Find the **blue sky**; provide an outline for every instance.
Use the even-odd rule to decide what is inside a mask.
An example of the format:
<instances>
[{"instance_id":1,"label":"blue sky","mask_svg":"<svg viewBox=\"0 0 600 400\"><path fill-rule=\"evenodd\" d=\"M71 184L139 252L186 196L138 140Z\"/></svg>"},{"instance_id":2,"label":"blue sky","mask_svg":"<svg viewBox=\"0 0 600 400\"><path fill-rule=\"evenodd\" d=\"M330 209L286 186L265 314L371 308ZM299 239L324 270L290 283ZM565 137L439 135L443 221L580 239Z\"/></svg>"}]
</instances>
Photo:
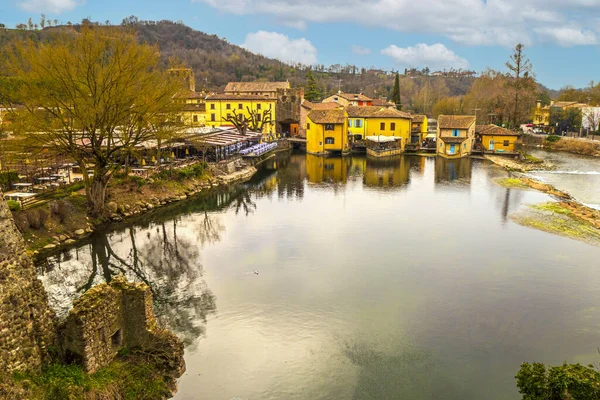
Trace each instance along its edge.
<instances>
[{"instance_id":1,"label":"blue sky","mask_svg":"<svg viewBox=\"0 0 600 400\"><path fill-rule=\"evenodd\" d=\"M86 17L96 21L119 23L125 16L136 15L141 19L158 20L163 19L180 20L195 29L227 38L229 42L245 46L250 50L287 61L326 64L352 64L402 70L406 67L429 67L433 70L454 67L481 71L488 67L504 71L504 64L516 42L526 43L526 53L534 65L534 72L540 82L555 90L565 85L582 87L600 79L597 66L600 61L600 0L328 0L170 0L0 0L0 22L10 27L31 17L37 21L41 12L53 20L77 22Z\"/></svg>"}]
</instances>

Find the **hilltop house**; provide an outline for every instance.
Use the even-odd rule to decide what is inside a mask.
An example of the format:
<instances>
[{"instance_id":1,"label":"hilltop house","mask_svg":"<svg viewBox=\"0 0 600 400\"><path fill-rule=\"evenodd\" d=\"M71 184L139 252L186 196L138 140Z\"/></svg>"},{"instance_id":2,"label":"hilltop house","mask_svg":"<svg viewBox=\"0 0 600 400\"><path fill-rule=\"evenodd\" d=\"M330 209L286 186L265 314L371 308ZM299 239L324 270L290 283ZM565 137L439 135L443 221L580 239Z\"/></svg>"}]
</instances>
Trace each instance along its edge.
<instances>
[{"instance_id":1,"label":"hilltop house","mask_svg":"<svg viewBox=\"0 0 600 400\"><path fill-rule=\"evenodd\" d=\"M437 154L447 158L455 158L466 157L470 155L474 142L476 117L465 115L441 115L438 117L437 138Z\"/></svg>"},{"instance_id":2,"label":"hilltop house","mask_svg":"<svg viewBox=\"0 0 600 400\"><path fill-rule=\"evenodd\" d=\"M362 94L352 94L340 92L336 94L328 97L323 100L323 103L334 102L339 104L345 107L350 106L372 106L372 99Z\"/></svg>"},{"instance_id":3,"label":"hilltop house","mask_svg":"<svg viewBox=\"0 0 600 400\"><path fill-rule=\"evenodd\" d=\"M307 116L306 135L306 148L308 153L321 155L331 153L340 153L344 154L350 151L347 123L348 114L343 107L339 107L333 110L313 110L309 112Z\"/></svg>"}]
</instances>

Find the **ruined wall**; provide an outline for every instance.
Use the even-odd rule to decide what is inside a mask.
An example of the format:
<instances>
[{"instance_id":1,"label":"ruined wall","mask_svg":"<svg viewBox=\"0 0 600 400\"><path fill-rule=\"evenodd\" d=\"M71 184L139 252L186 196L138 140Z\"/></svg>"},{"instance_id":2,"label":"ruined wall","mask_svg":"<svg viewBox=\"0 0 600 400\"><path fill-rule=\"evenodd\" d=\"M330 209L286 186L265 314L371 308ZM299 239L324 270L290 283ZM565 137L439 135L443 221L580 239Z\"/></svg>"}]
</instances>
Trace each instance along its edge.
<instances>
[{"instance_id":1,"label":"ruined wall","mask_svg":"<svg viewBox=\"0 0 600 400\"><path fill-rule=\"evenodd\" d=\"M295 88L293 89L278 89L277 92L276 115L277 129L281 131L281 123L294 123L298 124L300 121L301 104L304 97L304 88Z\"/></svg>"},{"instance_id":2,"label":"ruined wall","mask_svg":"<svg viewBox=\"0 0 600 400\"><path fill-rule=\"evenodd\" d=\"M33 262L26 252L23 240L13 221L12 215L3 199L3 194L0 190L0 370L10 373L18 371L33 370L39 370L43 361L47 356L48 346L53 345L55 340L54 325L54 314L48 305L47 296L42 283L38 280Z\"/></svg>"},{"instance_id":3,"label":"ruined wall","mask_svg":"<svg viewBox=\"0 0 600 400\"><path fill-rule=\"evenodd\" d=\"M111 362L121 348L138 349L153 354L153 359L159 362L159 367L172 374L173 379L178 378L183 372L185 368L183 361L183 344L174 334L158 327L153 310L152 294L150 288L142 283L129 283L123 276L118 276L109 283L95 286L74 302L74 307L59 328L59 343L61 352L67 362L75 362L81 364L88 373L93 373Z\"/></svg>"}]
</instances>

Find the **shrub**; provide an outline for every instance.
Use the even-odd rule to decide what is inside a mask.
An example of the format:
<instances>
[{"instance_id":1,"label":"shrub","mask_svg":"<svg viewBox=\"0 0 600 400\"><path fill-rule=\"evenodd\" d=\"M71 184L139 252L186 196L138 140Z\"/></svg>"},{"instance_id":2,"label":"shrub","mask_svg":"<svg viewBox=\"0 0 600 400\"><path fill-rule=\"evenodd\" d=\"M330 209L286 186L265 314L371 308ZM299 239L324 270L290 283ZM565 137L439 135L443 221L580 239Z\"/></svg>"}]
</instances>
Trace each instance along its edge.
<instances>
[{"instance_id":1,"label":"shrub","mask_svg":"<svg viewBox=\"0 0 600 400\"><path fill-rule=\"evenodd\" d=\"M518 389L522 395L523 400L556 400L571 399L590 400L600 398L600 373L591 366L586 366L579 364L564 364L560 366L546 368L545 364L537 363L523 363L519 371L516 376Z\"/></svg>"},{"instance_id":2,"label":"shrub","mask_svg":"<svg viewBox=\"0 0 600 400\"><path fill-rule=\"evenodd\" d=\"M560 141L561 139L561 137L556 135L549 135L546 139L546 141L550 143L554 143Z\"/></svg>"},{"instance_id":3,"label":"shrub","mask_svg":"<svg viewBox=\"0 0 600 400\"><path fill-rule=\"evenodd\" d=\"M45 209L37 208L27 211L26 215L29 227L33 229L39 229L43 227L48 219L49 214Z\"/></svg>"},{"instance_id":4,"label":"shrub","mask_svg":"<svg viewBox=\"0 0 600 400\"><path fill-rule=\"evenodd\" d=\"M174 179L180 181L196 177L202 176L206 166L202 163L198 163L193 165L178 169L173 169L172 173L168 170L164 170L160 172L155 177L162 180Z\"/></svg>"},{"instance_id":5,"label":"shrub","mask_svg":"<svg viewBox=\"0 0 600 400\"><path fill-rule=\"evenodd\" d=\"M0 172L0 186L7 188L14 182L17 182L19 179L18 173L14 171L9 171L7 172Z\"/></svg>"},{"instance_id":6,"label":"shrub","mask_svg":"<svg viewBox=\"0 0 600 400\"><path fill-rule=\"evenodd\" d=\"M21 210L21 206L19 202L12 200L8 200L7 203L8 206L10 211L16 212Z\"/></svg>"},{"instance_id":7,"label":"shrub","mask_svg":"<svg viewBox=\"0 0 600 400\"><path fill-rule=\"evenodd\" d=\"M54 215L59 219L60 223L65 223L63 222L72 215L74 211L73 205L68 202L64 200L58 200L50 203L50 212Z\"/></svg>"}]
</instances>

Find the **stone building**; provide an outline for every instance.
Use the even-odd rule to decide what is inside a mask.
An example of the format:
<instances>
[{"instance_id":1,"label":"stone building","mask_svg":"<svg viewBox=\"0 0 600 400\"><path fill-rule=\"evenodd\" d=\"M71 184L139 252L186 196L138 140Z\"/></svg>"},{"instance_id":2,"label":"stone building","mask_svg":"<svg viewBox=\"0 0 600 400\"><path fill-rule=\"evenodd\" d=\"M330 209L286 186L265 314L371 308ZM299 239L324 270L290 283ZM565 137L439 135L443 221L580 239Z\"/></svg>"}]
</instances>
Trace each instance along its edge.
<instances>
[{"instance_id":1,"label":"stone building","mask_svg":"<svg viewBox=\"0 0 600 400\"><path fill-rule=\"evenodd\" d=\"M54 322L54 313L49 307L45 290L42 284L37 278L36 272L33 262L26 252L24 242L20 233L16 227L6 202L0 201L0 370L9 373L20 371L38 371L47 356L48 347L55 343ZM0 200L4 197L0 190Z\"/></svg>"},{"instance_id":2,"label":"stone building","mask_svg":"<svg viewBox=\"0 0 600 400\"><path fill-rule=\"evenodd\" d=\"M144 283L128 283L123 276L118 276L108 284L101 284L91 289L83 296L74 302L74 306L63 323L59 327L59 348L66 362L81 364L88 373L93 373L111 362L121 348L142 349L147 352L153 352L161 359L162 369L172 375L173 380L180 376L185 369L183 358L183 343L171 332L159 328L153 312L152 295L150 288Z\"/></svg>"},{"instance_id":3,"label":"stone building","mask_svg":"<svg viewBox=\"0 0 600 400\"><path fill-rule=\"evenodd\" d=\"M277 92L276 115L277 132L286 136L297 136L300 131L301 105L304 99L304 88L288 88L286 89L278 89Z\"/></svg>"}]
</instances>

